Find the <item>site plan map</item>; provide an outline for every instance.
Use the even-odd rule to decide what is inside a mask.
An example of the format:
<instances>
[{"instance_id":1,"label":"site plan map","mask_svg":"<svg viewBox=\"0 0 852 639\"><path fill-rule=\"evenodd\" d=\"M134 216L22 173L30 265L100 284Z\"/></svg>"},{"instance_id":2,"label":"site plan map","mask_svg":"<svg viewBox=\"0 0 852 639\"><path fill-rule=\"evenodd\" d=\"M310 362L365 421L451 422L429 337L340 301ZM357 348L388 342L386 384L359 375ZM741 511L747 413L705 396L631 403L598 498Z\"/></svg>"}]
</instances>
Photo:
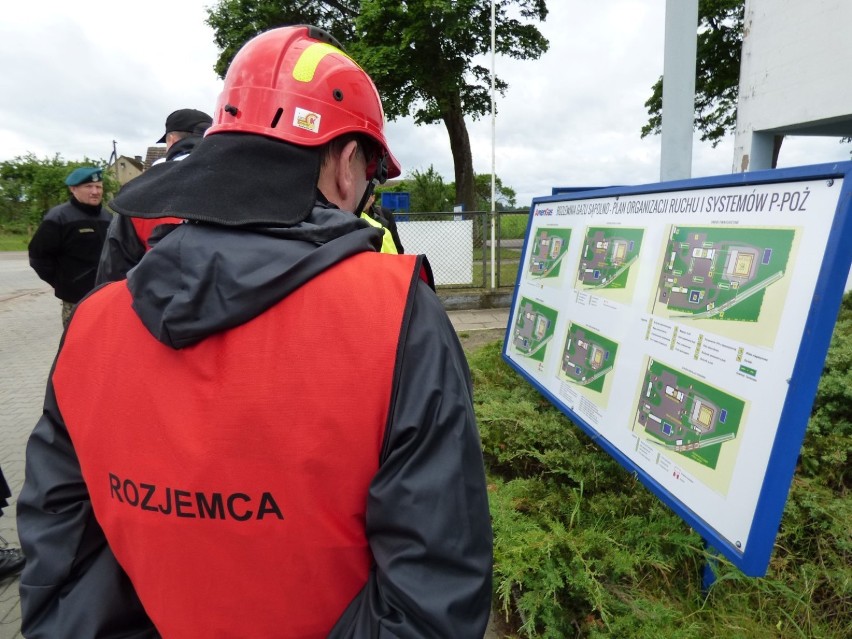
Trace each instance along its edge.
<instances>
[{"instance_id":1,"label":"site plan map","mask_svg":"<svg viewBox=\"0 0 852 639\"><path fill-rule=\"evenodd\" d=\"M542 361L546 352L545 347L553 336L557 314L555 310L529 300L523 300L521 306L522 310L517 319L515 326L513 343L518 352L524 356L537 361Z\"/></svg>"},{"instance_id":2,"label":"site plan map","mask_svg":"<svg viewBox=\"0 0 852 639\"><path fill-rule=\"evenodd\" d=\"M560 276L562 260L567 252L571 235L571 229L548 228L540 230L536 235L533 241L533 247L530 260L528 262L528 272L531 278L538 279L556 278Z\"/></svg>"},{"instance_id":3,"label":"site plan map","mask_svg":"<svg viewBox=\"0 0 852 639\"><path fill-rule=\"evenodd\" d=\"M771 457L793 375L824 256L831 241L830 223L837 210L843 179L805 179L744 184L724 175L668 192L663 184L635 194L627 187L543 197L532 206L503 357L563 411L630 469L638 472L688 520L729 550L734 560L746 553L761 491L768 490L763 480L772 470Z\"/></svg>"},{"instance_id":4,"label":"site plan map","mask_svg":"<svg viewBox=\"0 0 852 639\"><path fill-rule=\"evenodd\" d=\"M622 289L627 288L631 265L638 259L644 233L644 229L629 229L621 227L588 227L586 231L577 277L580 285L588 289Z\"/></svg>"}]
</instances>

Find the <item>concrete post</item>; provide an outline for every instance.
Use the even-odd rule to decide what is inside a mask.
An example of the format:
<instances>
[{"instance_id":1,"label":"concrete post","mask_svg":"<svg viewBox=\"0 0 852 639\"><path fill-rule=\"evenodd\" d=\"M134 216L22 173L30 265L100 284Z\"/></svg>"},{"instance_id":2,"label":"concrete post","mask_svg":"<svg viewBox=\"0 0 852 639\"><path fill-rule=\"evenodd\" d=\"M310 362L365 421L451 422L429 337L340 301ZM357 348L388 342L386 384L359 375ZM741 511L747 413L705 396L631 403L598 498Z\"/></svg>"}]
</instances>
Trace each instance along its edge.
<instances>
[{"instance_id":1,"label":"concrete post","mask_svg":"<svg viewBox=\"0 0 852 639\"><path fill-rule=\"evenodd\" d=\"M660 180L665 181L691 178L694 113L698 10L698 0L667 0L666 4L663 91L661 138L661 161Z\"/></svg>"}]
</instances>

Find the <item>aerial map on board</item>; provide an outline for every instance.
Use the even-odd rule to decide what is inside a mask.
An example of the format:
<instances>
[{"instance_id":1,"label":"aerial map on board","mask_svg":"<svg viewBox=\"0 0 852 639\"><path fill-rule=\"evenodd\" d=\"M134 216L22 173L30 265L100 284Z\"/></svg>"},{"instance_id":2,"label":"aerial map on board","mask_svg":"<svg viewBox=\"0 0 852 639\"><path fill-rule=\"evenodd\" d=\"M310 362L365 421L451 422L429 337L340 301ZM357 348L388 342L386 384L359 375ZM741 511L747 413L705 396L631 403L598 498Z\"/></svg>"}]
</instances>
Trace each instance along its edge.
<instances>
[{"instance_id":1,"label":"aerial map on board","mask_svg":"<svg viewBox=\"0 0 852 639\"><path fill-rule=\"evenodd\" d=\"M558 313L554 310L523 297L519 305L519 311L513 333L513 344L518 353L540 362L544 360L544 356L546 352L546 346L553 336Z\"/></svg>"},{"instance_id":2,"label":"aerial map on board","mask_svg":"<svg viewBox=\"0 0 852 639\"><path fill-rule=\"evenodd\" d=\"M636 423L653 442L668 450L678 453L711 469L716 468L723 443L737 437L746 402L650 358L645 374L636 415Z\"/></svg>"},{"instance_id":3,"label":"aerial map on board","mask_svg":"<svg viewBox=\"0 0 852 639\"><path fill-rule=\"evenodd\" d=\"M673 226L670 232L658 285L657 295L651 312L657 314L666 308L669 317L757 322L760 316L766 290L785 275L795 234L795 229L748 228L684 227Z\"/></svg>"},{"instance_id":4,"label":"aerial map on board","mask_svg":"<svg viewBox=\"0 0 852 639\"><path fill-rule=\"evenodd\" d=\"M629 269L639 256L644 229L629 229L618 227L589 227L587 229L578 271L578 283L587 288L626 288Z\"/></svg>"},{"instance_id":5,"label":"aerial map on board","mask_svg":"<svg viewBox=\"0 0 852 639\"><path fill-rule=\"evenodd\" d=\"M618 346L615 342L604 337L587 328L572 322L569 326L560 369L562 378L570 382L586 387L599 393L603 391L605 376L612 371L616 357Z\"/></svg>"},{"instance_id":6,"label":"aerial map on board","mask_svg":"<svg viewBox=\"0 0 852 639\"><path fill-rule=\"evenodd\" d=\"M530 277L535 279L559 277L562 260L567 253L571 234L571 230L562 228L540 228L536 233L533 240L532 250L528 267L528 273Z\"/></svg>"}]
</instances>

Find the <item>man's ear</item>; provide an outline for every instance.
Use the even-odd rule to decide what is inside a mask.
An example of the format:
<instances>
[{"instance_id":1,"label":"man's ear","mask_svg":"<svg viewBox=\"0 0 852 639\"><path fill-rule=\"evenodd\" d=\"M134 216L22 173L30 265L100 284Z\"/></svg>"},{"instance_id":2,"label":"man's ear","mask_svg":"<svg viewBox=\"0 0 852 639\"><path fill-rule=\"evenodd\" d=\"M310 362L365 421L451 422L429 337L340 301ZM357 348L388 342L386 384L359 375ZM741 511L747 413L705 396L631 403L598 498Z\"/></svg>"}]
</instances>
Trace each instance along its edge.
<instances>
[{"instance_id":1,"label":"man's ear","mask_svg":"<svg viewBox=\"0 0 852 639\"><path fill-rule=\"evenodd\" d=\"M357 206L355 190L358 188L359 182L355 168L357 149L356 141L350 141L337 153L328 157L321 169L317 187L328 200L343 210L348 210Z\"/></svg>"},{"instance_id":2,"label":"man's ear","mask_svg":"<svg viewBox=\"0 0 852 639\"><path fill-rule=\"evenodd\" d=\"M356 189L360 183L356 173L356 157L358 153L358 146L356 141L352 140L344 146L339 155L336 174L338 191L342 200L347 201L353 199Z\"/></svg>"}]
</instances>

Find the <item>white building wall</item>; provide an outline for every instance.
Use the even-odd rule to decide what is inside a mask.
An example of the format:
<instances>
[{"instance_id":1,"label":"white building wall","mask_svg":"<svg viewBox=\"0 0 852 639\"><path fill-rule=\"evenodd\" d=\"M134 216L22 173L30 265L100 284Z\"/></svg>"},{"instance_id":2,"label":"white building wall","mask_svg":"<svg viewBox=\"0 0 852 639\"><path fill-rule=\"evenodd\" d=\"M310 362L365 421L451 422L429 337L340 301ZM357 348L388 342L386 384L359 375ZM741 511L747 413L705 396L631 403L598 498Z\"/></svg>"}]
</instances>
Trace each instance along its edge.
<instances>
[{"instance_id":1,"label":"white building wall","mask_svg":"<svg viewBox=\"0 0 852 639\"><path fill-rule=\"evenodd\" d=\"M771 168L773 137L779 134L801 135L852 136L852 36L852 0L746 0L738 111L733 168L734 172Z\"/></svg>"}]
</instances>

